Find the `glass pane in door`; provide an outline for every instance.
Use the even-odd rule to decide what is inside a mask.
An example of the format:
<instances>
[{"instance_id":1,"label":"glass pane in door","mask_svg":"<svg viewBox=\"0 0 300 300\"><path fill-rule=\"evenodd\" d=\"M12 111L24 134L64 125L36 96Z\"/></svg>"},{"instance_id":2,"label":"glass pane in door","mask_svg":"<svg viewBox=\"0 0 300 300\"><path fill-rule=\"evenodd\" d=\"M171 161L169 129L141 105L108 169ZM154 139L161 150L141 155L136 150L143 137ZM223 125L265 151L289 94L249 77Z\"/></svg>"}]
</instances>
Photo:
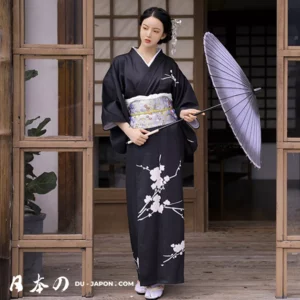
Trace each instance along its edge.
<instances>
[{"instance_id":1,"label":"glass pane in door","mask_svg":"<svg viewBox=\"0 0 300 300\"><path fill-rule=\"evenodd\" d=\"M69 1L67 0L24 0L24 28L24 44L73 44L83 44L83 0L77 0Z\"/></svg>"},{"instance_id":2,"label":"glass pane in door","mask_svg":"<svg viewBox=\"0 0 300 300\"><path fill-rule=\"evenodd\" d=\"M32 137L67 136L82 136L83 124L83 63L82 59L25 59L25 97L25 136Z\"/></svg>"}]
</instances>

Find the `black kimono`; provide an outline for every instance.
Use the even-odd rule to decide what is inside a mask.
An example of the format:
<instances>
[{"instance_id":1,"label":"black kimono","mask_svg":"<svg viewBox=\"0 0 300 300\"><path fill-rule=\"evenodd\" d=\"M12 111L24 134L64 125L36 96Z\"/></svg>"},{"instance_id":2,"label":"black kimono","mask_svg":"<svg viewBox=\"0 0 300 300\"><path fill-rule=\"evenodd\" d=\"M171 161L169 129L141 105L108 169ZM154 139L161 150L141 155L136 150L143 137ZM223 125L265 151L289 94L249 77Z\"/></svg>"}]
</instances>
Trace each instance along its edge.
<instances>
[{"instance_id":1,"label":"black kimono","mask_svg":"<svg viewBox=\"0 0 300 300\"><path fill-rule=\"evenodd\" d=\"M126 186L128 219L133 256L136 263L138 278L142 287L158 283L165 284L174 284L184 282L184 253L185 249L184 234L184 211L182 178L181 169L185 153L193 154L197 147L197 141L195 133L190 124L183 121L164 129L148 138L144 145L127 144L128 138L114 122L127 122L133 126L138 118L144 113L142 121L138 121L140 126L144 124L154 125L145 129L150 131L162 126L167 118L170 124L170 118L179 119L180 110L190 108L198 108L198 103L191 85L183 74L174 60L160 50L149 67L134 48L129 53L116 57L104 79L102 99L103 103L102 122L105 130L110 130L111 143L115 151L126 154ZM153 106L147 104L147 101L159 101ZM199 124L197 120L192 123L194 128L198 128ZM168 117L161 115L168 109ZM166 107L160 107L166 99ZM138 108L140 113L132 114ZM136 98L141 101L137 106ZM131 107L129 103L134 103L135 107ZM169 107L171 102L173 107Z\"/></svg>"}]
</instances>

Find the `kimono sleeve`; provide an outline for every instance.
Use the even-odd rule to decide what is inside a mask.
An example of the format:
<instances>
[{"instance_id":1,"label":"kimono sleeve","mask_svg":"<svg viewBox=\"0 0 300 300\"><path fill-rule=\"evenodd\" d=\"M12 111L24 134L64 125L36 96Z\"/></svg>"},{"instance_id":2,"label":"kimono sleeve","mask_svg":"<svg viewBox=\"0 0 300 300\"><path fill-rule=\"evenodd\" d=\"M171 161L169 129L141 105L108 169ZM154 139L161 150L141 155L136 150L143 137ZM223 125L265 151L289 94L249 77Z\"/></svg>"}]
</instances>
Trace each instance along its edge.
<instances>
[{"instance_id":1,"label":"kimono sleeve","mask_svg":"<svg viewBox=\"0 0 300 300\"><path fill-rule=\"evenodd\" d=\"M126 145L127 137L125 134L115 123L120 122L129 122L128 110L126 106L123 94L124 88L122 81L122 69L120 65L120 60L115 59L112 64L110 68L105 76L103 81L102 98L102 113L101 117L104 130L110 130L110 138L113 149L117 152L122 154L126 152Z\"/></svg>"},{"instance_id":2,"label":"kimono sleeve","mask_svg":"<svg viewBox=\"0 0 300 300\"><path fill-rule=\"evenodd\" d=\"M176 80L176 85L174 82L172 89L172 94L174 101L174 107L177 115L180 116L180 111L184 109L191 109L189 108L199 109L198 102L196 96L192 87L185 75L184 75L175 61L174 62L174 66L173 70L174 80ZM197 119L192 122L188 123L188 125L189 125L195 129L199 128L200 126L199 122Z\"/></svg>"},{"instance_id":3,"label":"kimono sleeve","mask_svg":"<svg viewBox=\"0 0 300 300\"><path fill-rule=\"evenodd\" d=\"M198 102L195 94L191 85L174 60L174 67L172 71L175 78L173 78L174 82L172 89L172 94L174 106L175 111L178 117L180 116L180 111L184 109L191 109L189 108L199 109ZM200 126L199 122L196 118L193 122L187 122L183 121L179 123L185 137L184 142L185 155L191 157L196 150L198 146L197 137L193 129L198 129Z\"/></svg>"},{"instance_id":4,"label":"kimono sleeve","mask_svg":"<svg viewBox=\"0 0 300 300\"><path fill-rule=\"evenodd\" d=\"M117 126L115 123L120 122L128 122L128 115L126 115L126 108L122 90L123 90L123 86L121 76L120 64L118 60L114 60L103 80L102 99L102 122L104 130L109 130Z\"/></svg>"}]
</instances>

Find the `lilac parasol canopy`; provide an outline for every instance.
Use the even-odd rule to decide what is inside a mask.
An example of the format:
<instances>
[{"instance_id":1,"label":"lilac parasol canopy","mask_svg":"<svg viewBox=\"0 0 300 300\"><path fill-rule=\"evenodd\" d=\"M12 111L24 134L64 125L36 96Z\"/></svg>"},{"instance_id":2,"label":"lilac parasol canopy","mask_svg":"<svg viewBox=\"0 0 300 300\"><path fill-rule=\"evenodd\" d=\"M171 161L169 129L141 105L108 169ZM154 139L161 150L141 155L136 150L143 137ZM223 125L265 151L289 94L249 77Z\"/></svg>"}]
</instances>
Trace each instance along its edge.
<instances>
[{"instance_id":1,"label":"lilac parasol canopy","mask_svg":"<svg viewBox=\"0 0 300 300\"><path fill-rule=\"evenodd\" d=\"M240 145L250 160L257 168L261 168L261 128L259 111L255 94L260 88L254 89L242 69L221 42L211 33L207 32L204 36L204 49L208 68L210 76L220 102L221 106L232 129Z\"/></svg>"}]
</instances>

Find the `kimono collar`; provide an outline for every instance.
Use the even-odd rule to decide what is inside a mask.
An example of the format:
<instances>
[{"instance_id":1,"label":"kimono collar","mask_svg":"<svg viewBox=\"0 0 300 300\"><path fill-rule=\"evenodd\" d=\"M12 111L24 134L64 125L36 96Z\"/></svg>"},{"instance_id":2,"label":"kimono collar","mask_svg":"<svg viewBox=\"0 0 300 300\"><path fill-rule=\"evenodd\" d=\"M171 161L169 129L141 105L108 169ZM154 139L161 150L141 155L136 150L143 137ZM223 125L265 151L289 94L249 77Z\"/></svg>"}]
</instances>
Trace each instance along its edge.
<instances>
[{"instance_id":1,"label":"kimono collar","mask_svg":"<svg viewBox=\"0 0 300 300\"><path fill-rule=\"evenodd\" d=\"M149 63L147 63L143 57L137 50L137 48L133 47L131 48L134 49L138 55L139 55L147 66L150 67L151 65L154 61L157 56L162 50L161 48L157 48L156 51L156 53L153 57Z\"/></svg>"}]
</instances>

